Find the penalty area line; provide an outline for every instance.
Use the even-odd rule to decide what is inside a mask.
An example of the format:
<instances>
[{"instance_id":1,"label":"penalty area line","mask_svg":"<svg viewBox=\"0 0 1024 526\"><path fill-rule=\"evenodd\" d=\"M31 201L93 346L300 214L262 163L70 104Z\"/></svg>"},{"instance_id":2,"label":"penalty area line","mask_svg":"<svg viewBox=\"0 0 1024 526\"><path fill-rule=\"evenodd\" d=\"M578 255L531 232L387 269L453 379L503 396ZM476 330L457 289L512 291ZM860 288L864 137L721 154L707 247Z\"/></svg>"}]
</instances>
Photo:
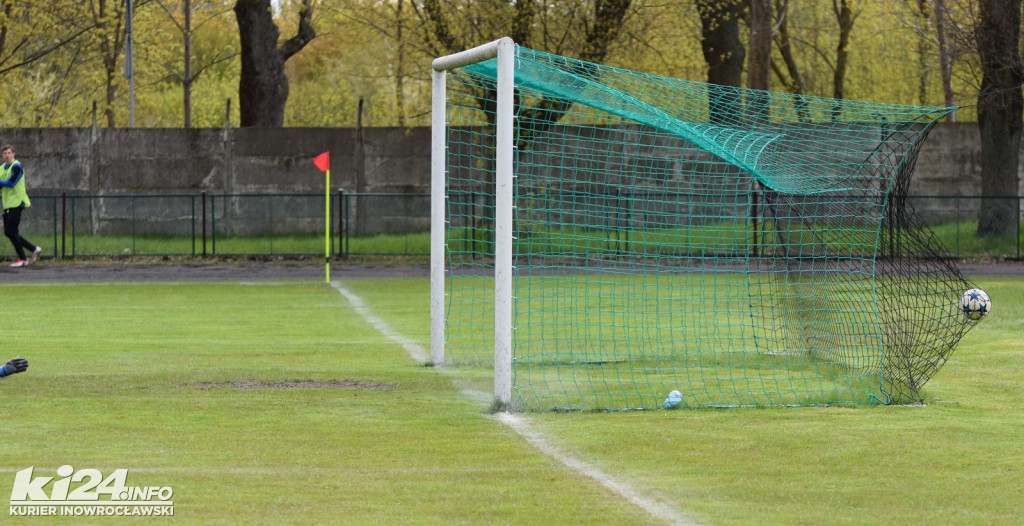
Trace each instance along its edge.
<instances>
[{"instance_id":1,"label":"penalty area line","mask_svg":"<svg viewBox=\"0 0 1024 526\"><path fill-rule=\"evenodd\" d=\"M624 498L653 516L670 524L684 526L697 525L692 519L667 505L643 496L629 485L612 477L598 468L555 447L540 433L530 427L528 419L524 416L508 413L500 413L496 416L499 421L513 430L539 451L573 471L594 480L614 493ZM362 298L338 282L332 281L331 286L349 302L354 311L389 341L400 346L416 361L424 363L427 359L427 353L417 342L401 335L383 319L374 314ZM463 395L475 399L478 393L464 391Z\"/></svg>"}]
</instances>

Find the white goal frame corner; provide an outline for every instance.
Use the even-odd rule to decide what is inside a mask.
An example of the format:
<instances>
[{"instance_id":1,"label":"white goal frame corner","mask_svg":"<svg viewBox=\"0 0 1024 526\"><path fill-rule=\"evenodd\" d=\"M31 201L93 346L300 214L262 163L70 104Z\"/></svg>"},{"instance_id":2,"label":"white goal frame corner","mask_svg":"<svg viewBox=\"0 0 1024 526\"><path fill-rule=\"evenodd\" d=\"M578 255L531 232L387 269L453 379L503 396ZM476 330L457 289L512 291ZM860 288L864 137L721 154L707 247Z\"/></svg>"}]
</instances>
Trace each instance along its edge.
<instances>
[{"instance_id":1,"label":"white goal frame corner","mask_svg":"<svg viewBox=\"0 0 1024 526\"><path fill-rule=\"evenodd\" d=\"M516 44L509 36L457 53L432 60L431 175L430 287L431 332L430 361L435 366L443 364L445 355L445 258L446 194L447 120L446 107L447 71L497 57L497 91L495 167L495 287L494 398L500 407L511 407L512 305L512 246L514 81L514 65Z\"/></svg>"}]
</instances>

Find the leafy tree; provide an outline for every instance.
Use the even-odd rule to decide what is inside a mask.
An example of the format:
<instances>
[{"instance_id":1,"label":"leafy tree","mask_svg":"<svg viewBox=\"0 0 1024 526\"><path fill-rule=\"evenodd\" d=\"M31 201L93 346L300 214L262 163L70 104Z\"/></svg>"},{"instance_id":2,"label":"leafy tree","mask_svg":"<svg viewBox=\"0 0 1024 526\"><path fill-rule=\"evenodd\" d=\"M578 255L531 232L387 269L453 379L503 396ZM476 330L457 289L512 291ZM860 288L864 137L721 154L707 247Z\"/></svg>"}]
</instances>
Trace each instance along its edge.
<instances>
[{"instance_id":1,"label":"leafy tree","mask_svg":"<svg viewBox=\"0 0 1024 526\"><path fill-rule=\"evenodd\" d=\"M96 52L101 68L104 104L102 112L106 119L107 126L112 128L116 126L115 105L119 89L123 81L120 67L125 48L126 3L115 0L87 0L86 4L88 16L95 28L88 33L90 45Z\"/></svg>"},{"instance_id":2,"label":"leafy tree","mask_svg":"<svg viewBox=\"0 0 1024 526\"><path fill-rule=\"evenodd\" d=\"M397 126L404 127L410 124L410 111L417 101L428 96L429 75L419 73L432 57L421 44L418 33L419 22L413 11L412 0L379 1L375 0L340 0L336 4L323 6L325 17L334 16L334 25L343 29L330 37L332 44L350 50L346 58L350 66L346 72L349 85L358 99L367 98L365 107L373 107L373 95L387 92L388 108L376 107L376 116L386 117ZM424 115L428 110L422 107L418 113Z\"/></svg>"},{"instance_id":3,"label":"leafy tree","mask_svg":"<svg viewBox=\"0 0 1024 526\"><path fill-rule=\"evenodd\" d=\"M754 50L747 27L756 26L753 0L687 0L678 2L571 0L552 2L533 0L334 0L313 2L317 37L284 63L288 94L283 120L289 126L351 126L360 118L365 125L425 125L429 120L429 60L509 34L533 48L657 74L755 87ZM0 0L0 77L6 86L7 111L0 115L0 126L89 126L93 101L97 101L101 126L126 122L126 82L120 77L123 63L123 22L120 42L116 42L116 24L100 30L89 8L103 5L110 12L125 0ZM969 102L981 89L982 74L975 33L978 0L901 0L897 2L846 2L857 22L848 35L842 94L852 98L908 103L963 104L957 114L962 121L976 119L976 106ZM223 126L226 98L233 122L238 123L241 80L240 34L234 0L135 0L135 95L137 120L143 126L181 126L189 112L194 126ZM795 93L828 96L834 95L840 43L838 0L772 0L771 85ZM300 26L302 0L269 0L262 3L271 23L286 33ZM557 101L549 100L549 114L536 113L538 126L559 115ZM707 44L731 30L729 46ZM707 14L728 8L736 10L720 21ZM191 32L184 18L184 6L191 5ZM940 12L946 43L944 52L939 36ZM185 56L191 56L191 75L185 75ZM186 89L192 110L182 112ZM191 53L185 54L186 33L191 34ZM269 49L276 51L286 40L277 38ZM111 43L101 49L101 32Z\"/></svg>"},{"instance_id":4,"label":"leafy tree","mask_svg":"<svg viewBox=\"0 0 1024 526\"><path fill-rule=\"evenodd\" d=\"M907 0L909 15L897 8L891 11L917 39L917 68L918 72L917 103L923 105L936 104L930 92L933 84L931 77L933 72L938 71L943 95L942 104L946 106L955 106L955 94L952 75L952 65L960 53L955 44L955 39L949 39L951 11L945 0ZM955 122L955 112L946 117L949 122Z\"/></svg>"},{"instance_id":5,"label":"leafy tree","mask_svg":"<svg viewBox=\"0 0 1024 526\"><path fill-rule=\"evenodd\" d=\"M592 62L602 62L617 39L632 4L631 0L578 0L562 2L541 2L537 0L517 0L510 2L490 0L486 1L463 0L447 2L439 0L423 0L412 5L422 24L421 36L424 46L435 56L450 54L508 35L520 45L557 54L573 56ZM523 148L527 145L531 136L549 127L559 120L572 103L558 98L545 97L520 112L520 122L522 126ZM484 96L481 100L494 100L494 96ZM495 113L487 110L489 118Z\"/></svg>"},{"instance_id":6,"label":"leafy tree","mask_svg":"<svg viewBox=\"0 0 1024 526\"><path fill-rule=\"evenodd\" d=\"M85 11L81 2L70 0L0 0L0 76L16 69L29 66L70 44L94 27L84 19Z\"/></svg>"},{"instance_id":7,"label":"leafy tree","mask_svg":"<svg viewBox=\"0 0 1024 526\"><path fill-rule=\"evenodd\" d=\"M76 70L86 62L84 36L95 27L88 19L85 4L76 0L0 0L0 79L4 84L5 111L0 116L0 126L46 126L59 119L61 101L65 93L77 91Z\"/></svg>"},{"instance_id":8,"label":"leafy tree","mask_svg":"<svg viewBox=\"0 0 1024 526\"><path fill-rule=\"evenodd\" d=\"M230 50L218 51L215 55L193 66L193 39L196 32L207 23L215 20L228 10L221 3L196 1L195 5L192 0L183 0L180 5L181 21L166 0L156 0L157 4L162 8L174 25L183 40L183 57L181 71L169 64L164 65L177 82L181 83L183 90L183 99L184 128L192 128L192 85L204 71L218 63L232 58L237 54ZM204 14L198 23L193 26L193 18L202 10Z\"/></svg>"}]
</instances>

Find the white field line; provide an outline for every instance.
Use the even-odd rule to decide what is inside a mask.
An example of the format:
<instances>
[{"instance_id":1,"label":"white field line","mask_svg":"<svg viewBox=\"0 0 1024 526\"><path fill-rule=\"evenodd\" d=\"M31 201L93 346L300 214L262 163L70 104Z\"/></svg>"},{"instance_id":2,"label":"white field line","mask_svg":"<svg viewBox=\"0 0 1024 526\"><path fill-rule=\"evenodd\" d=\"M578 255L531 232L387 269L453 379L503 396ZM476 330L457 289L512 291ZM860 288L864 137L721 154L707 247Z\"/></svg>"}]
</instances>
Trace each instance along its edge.
<instances>
[{"instance_id":1,"label":"white field line","mask_svg":"<svg viewBox=\"0 0 1024 526\"><path fill-rule=\"evenodd\" d=\"M643 496L628 484L618 480L592 465L552 445L542 434L531 428L528 420L525 416L508 413L498 413L498 420L514 430L528 442L544 454L576 472L592 479L657 518L673 525L697 525L692 518L667 505ZM332 287L348 300L355 311L391 342L399 345L416 361L424 363L427 359L427 353L418 343L399 334L383 319L375 315L361 298L338 282L331 282ZM463 389L463 395L475 400L480 398L481 392Z\"/></svg>"},{"instance_id":2,"label":"white field line","mask_svg":"<svg viewBox=\"0 0 1024 526\"><path fill-rule=\"evenodd\" d=\"M427 361L427 353L416 341L406 338L393 329L386 321L374 314L360 297L337 282L331 282L332 287L348 300L353 309L367 322L393 343L400 345L410 356L414 360L421 363Z\"/></svg>"},{"instance_id":3,"label":"white field line","mask_svg":"<svg viewBox=\"0 0 1024 526\"><path fill-rule=\"evenodd\" d=\"M668 505L642 495L628 484L618 480L599 469L563 451L549 443L543 435L532 429L528 420L520 415L509 413L498 413L498 419L513 429L541 452L550 457L557 460L569 468L598 482L615 493L625 498L656 517L674 525L696 525L697 523L691 518Z\"/></svg>"}]
</instances>

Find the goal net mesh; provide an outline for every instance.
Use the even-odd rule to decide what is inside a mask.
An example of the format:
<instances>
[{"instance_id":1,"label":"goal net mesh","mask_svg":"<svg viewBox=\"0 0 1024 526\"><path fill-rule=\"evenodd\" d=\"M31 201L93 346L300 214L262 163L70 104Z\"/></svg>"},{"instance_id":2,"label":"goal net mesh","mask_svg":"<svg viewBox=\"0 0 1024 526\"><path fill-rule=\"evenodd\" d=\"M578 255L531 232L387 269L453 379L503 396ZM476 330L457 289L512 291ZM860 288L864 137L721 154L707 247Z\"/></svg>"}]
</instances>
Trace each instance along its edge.
<instances>
[{"instance_id":1,"label":"goal net mesh","mask_svg":"<svg viewBox=\"0 0 1024 526\"><path fill-rule=\"evenodd\" d=\"M886 404L919 401L921 387L940 369L972 323L959 312L958 297L970 286L911 207L906 195L919 150L933 124L954 108L902 106L743 89L643 74L517 47L515 59L512 340L513 399L526 410L616 410L660 407L670 390L679 390L683 407ZM495 142L497 61L493 59L450 71L447 77L446 348L455 363L490 367L494 358Z\"/></svg>"}]
</instances>

